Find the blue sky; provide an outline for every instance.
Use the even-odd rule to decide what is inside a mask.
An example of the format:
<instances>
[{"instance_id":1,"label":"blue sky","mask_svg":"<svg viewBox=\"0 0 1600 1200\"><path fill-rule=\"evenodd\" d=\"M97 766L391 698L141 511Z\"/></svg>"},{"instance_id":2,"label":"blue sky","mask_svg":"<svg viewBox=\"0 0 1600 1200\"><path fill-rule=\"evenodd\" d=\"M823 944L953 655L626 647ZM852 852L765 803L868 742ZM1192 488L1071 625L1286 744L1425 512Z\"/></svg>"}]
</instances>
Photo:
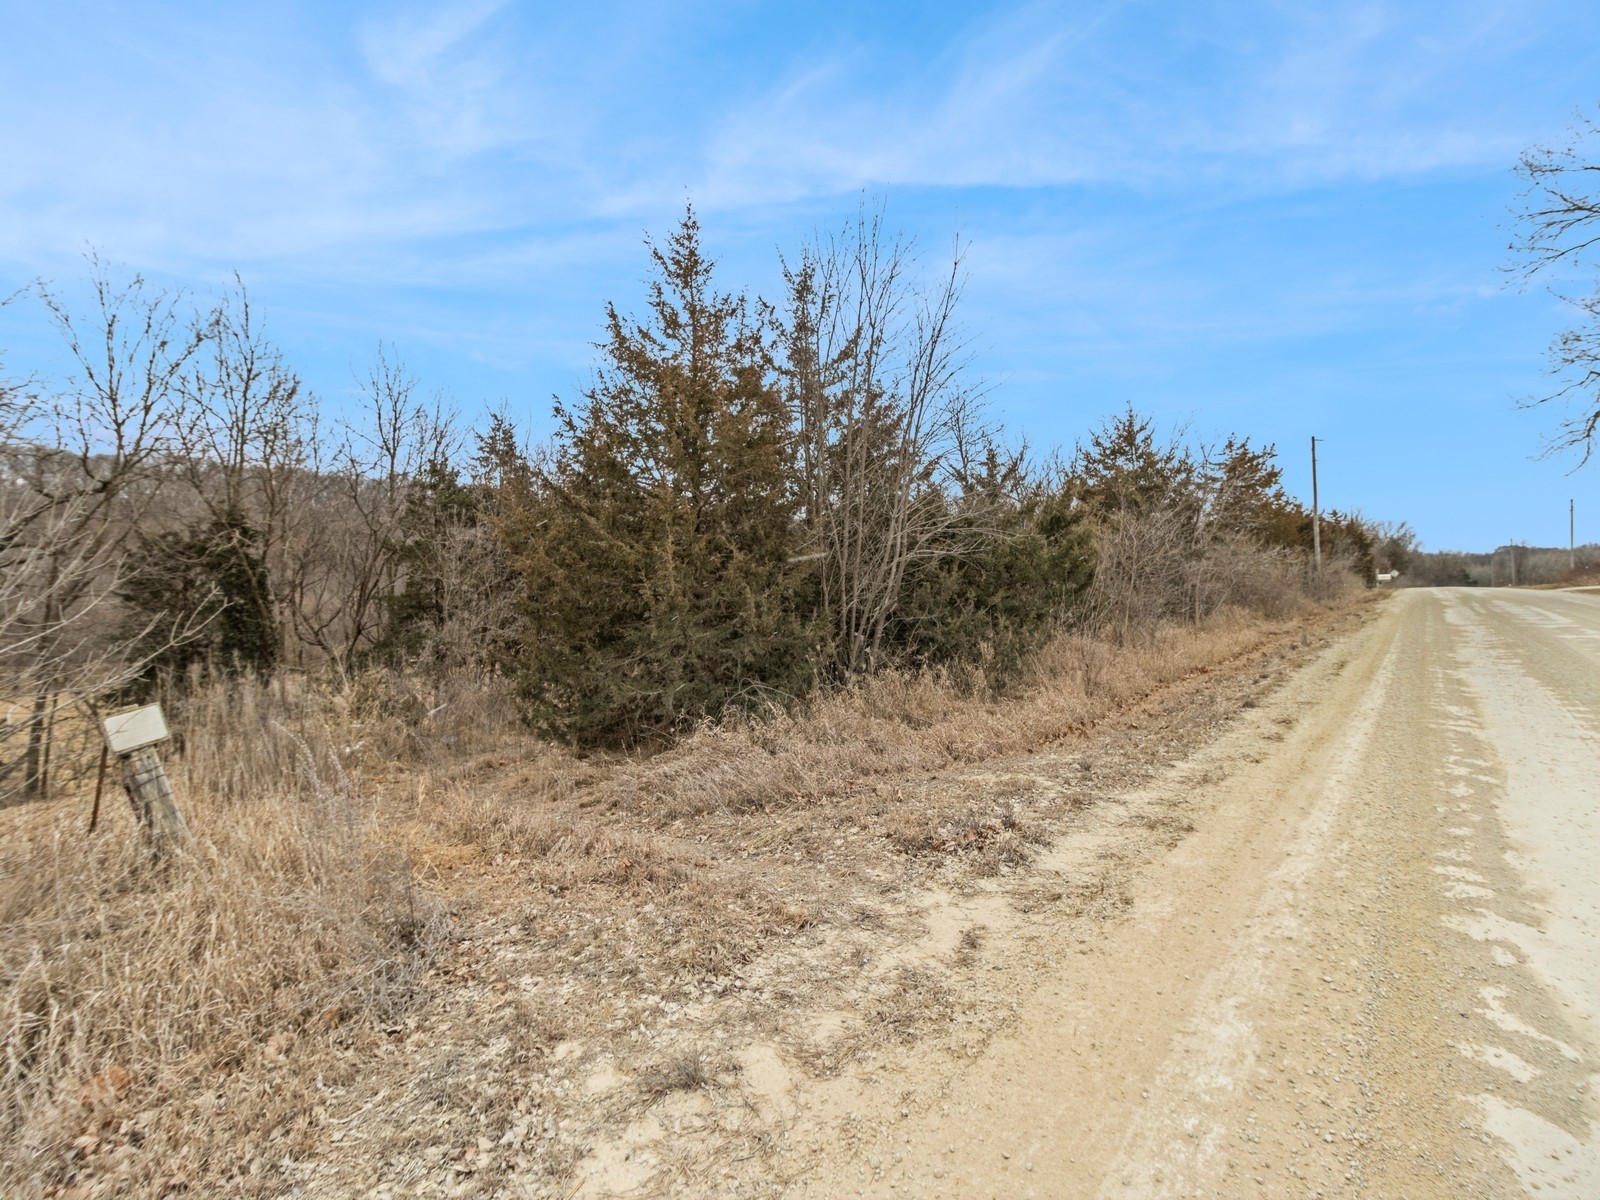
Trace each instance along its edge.
<instances>
[{"instance_id":1,"label":"blue sky","mask_svg":"<svg viewBox=\"0 0 1600 1200\"><path fill-rule=\"evenodd\" d=\"M642 296L645 233L665 233L692 198L727 283L774 295L777 251L849 216L866 193L938 263L957 233L971 245L965 317L999 416L1034 445L1067 444L1126 403L1208 435L1236 431L1279 444L1293 491L1307 494L1306 441L1321 436L1324 503L1411 522L1431 548L1565 541L1567 498L1577 497L1581 539L1600 540L1600 468L1535 458L1558 413L1517 411L1516 401L1545 387L1543 349L1568 316L1546 292L1506 284L1516 155L1529 144L1554 142L1600 99L1600 7L1591 0L858 5L437 3L433 4L0 3L0 295L40 275L71 289L87 245L123 267L205 294L241 271L271 332L318 393L339 405L381 338L469 415L502 402L538 436L547 430L551 395L573 396L588 375L606 301L634 309ZM49 362L38 316L15 305L0 315L0 340L12 370Z\"/></svg>"}]
</instances>

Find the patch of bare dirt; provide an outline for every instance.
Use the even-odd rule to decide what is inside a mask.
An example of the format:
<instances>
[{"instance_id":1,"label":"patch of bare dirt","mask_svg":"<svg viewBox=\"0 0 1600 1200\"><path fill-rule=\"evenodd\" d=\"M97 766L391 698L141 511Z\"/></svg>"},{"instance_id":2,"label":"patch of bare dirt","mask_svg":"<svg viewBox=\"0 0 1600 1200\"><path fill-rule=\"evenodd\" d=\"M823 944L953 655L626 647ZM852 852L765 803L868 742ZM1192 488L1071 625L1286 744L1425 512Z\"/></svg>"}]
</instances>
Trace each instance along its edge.
<instances>
[{"instance_id":1,"label":"patch of bare dirt","mask_svg":"<svg viewBox=\"0 0 1600 1200\"><path fill-rule=\"evenodd\" d=\"M1017 963L1060 951L1064 928L1120 921L1138 865L1189 835L1190 818L1171 800L1131 803L1125 797L1259 703L1298 665L1366 614L1345 615L1241 636L1213 661L1194 665L1038 753L993 758L932 772L863 774L789 804L685 808L680 795L645 804L606 800L600 817L589 793L574 793L570 815L542 813L539 829L562 830L457 862L438 852L435 886L451 900L457 935L435 968L434 1002L415 1012L365 1071L362 1085L330 1093L327 1118L347 1131L304 1156L301 1183L320 1195L588 1196L674 1194L689 1186L716 1195L782 1195L799 1090L830 1085L871 1096L877 1055L913 1046L968 1060L1013 1023L1028 991ZM515 763L473 779L474 788L504 794Z\"/></svg>"}]
</instances>

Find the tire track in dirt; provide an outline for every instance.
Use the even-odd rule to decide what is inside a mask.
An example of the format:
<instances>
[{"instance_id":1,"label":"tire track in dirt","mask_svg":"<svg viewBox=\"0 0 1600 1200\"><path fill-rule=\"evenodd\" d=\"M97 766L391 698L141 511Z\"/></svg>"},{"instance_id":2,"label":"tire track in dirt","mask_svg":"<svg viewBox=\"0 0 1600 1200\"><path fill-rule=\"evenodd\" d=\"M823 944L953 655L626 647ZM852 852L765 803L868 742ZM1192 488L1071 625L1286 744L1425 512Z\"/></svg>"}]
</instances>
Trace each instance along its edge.
<instances>
[{"instance_id":1,"label":"tire track in dirt","mask_svg":"<svg viewBox=\"0 0 1600 1200\"><path fill-rule=\"evenodd\" d=\"M1594 928L1600 902L1582 864L1595 862L1596 761L1594 600L1417 593L1399 595L1380 619L1335 646L1221 739L1139 791L1107 805L1101 838L1068 836L1038 867L1062 879L1090 870L1116 829L1163 805L1197 828L1174 849L1135 865L1124 882L1131 902L1125 918L1093 928L1068 919L1025 946L999 937L984 957L1025 965L1024 996L1003 1031L966 1063L928 1045L794 1094L787 1174L797 1195L1095 1196L1588 1196L1600 1193L1595 1154Z\"/></svg>"}]
</instances>

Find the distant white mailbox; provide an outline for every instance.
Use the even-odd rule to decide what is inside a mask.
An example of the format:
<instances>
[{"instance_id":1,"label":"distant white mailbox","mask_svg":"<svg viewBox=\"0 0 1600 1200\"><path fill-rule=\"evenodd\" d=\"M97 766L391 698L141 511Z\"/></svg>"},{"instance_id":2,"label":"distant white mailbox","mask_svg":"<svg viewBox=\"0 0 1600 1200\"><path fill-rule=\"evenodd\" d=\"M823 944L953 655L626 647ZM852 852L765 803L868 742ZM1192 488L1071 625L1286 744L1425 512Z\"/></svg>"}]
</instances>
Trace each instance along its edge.
<instances>
[{"instance_id":1,"label":"distant white mailbox","mask_svg":"<svg viewBox=\"0 0 1600 1200\"><path fill-rule=\"evenodd\" d=\"M168 738L169 732L159 703L127 710L104 718L102 724L105 740L112 754L125 755Z\"/></svg>"}]
</instances>

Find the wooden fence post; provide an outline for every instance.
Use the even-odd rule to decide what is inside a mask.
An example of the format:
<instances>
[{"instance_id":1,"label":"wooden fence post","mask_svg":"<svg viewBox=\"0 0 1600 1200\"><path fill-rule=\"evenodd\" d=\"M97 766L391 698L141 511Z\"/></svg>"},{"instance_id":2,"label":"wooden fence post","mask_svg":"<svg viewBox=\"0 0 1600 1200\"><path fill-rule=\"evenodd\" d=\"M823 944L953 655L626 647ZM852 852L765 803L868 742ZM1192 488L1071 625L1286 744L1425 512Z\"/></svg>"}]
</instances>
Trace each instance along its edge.
<instances>
[{"instance_id":1,"label":"wooden fence post","mask_svg":"<svg viewBox=\"0 0 1600 1200\"><path fill-rule=\"evenodd\" d=\"M154 746L145 746L122 757L124 778L137 815L151 840L159 847L176 842L188 842L189 834L185 821L176 804L174 792Z\"/></svg>"},{"instance_id":2,"label":"wooden fence post","mask_svg":"<svg viewBox=\"0 0 1600 1200\"><path fill-rule=\"evenodd\" d=\"M174 844L187 843L190 833L176 802L174 792L154 746L169 736L160 705L150 705L109 716L101 723L107 745L120 759L125 784L137 818L145 834L159 852Z\"/></svg>"}]
</instances>

